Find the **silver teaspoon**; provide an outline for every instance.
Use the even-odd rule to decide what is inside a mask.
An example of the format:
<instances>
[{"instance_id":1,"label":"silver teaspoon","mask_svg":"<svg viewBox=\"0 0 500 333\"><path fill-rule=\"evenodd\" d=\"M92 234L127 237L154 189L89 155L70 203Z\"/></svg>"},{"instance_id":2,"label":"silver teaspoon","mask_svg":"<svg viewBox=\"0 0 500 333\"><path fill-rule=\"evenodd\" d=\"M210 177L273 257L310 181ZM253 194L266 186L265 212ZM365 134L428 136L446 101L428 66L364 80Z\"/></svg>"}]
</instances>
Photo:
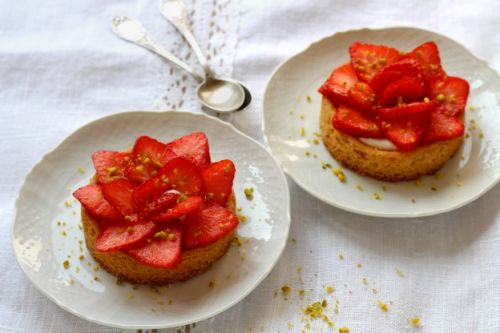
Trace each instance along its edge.
<instances>
[{"instance_id":1,"label":"silver teaspoon","mask_svg":"<svg viewBox=\"0 0 500 333\"><path fill-rule=\"evenodd\" d=\"M209 77L204 78L198 74L188 65L160 46L152 40L149 34L143 26L138 20L132 18L121 16L113 18L112 23L113 31L120 37L125 40L143 47L151 51L172 62L187 72L196 79L199 84L197 90L197 95L198 99L202 105L211 110L217 112L230 112L235 111L241 108L245 101L245 91L238 83L231 80L222 80Z\"/></svg>"},{"instance_id":2,"label":"silver teaspoon","mask_svg":"<svg viewBox=\"0 0 500 333\"><path fill-rule=\"evenodd\" d=\"M221 82L227 83L228 82L239 85L243 91L244 97L242 105L232 111L242 110L248 106L252 99L250 91L240 82L228 79L218 79L214 77L214 75L209 66L206 58L203 54L191 31L189 24L188 13L185 5L182 0L159 0L159 9L161 13L184 37L191 47L204 70L207 81L215 81L207 86L207 87L221 84ZM204 89L198 89L198 97L201 98L201 95L205 95L205 99L211 92ZM236 93L236 89L230 92L232 93ZM239 90L237 94L241 93Z\"/></svg>"}]
</instances>

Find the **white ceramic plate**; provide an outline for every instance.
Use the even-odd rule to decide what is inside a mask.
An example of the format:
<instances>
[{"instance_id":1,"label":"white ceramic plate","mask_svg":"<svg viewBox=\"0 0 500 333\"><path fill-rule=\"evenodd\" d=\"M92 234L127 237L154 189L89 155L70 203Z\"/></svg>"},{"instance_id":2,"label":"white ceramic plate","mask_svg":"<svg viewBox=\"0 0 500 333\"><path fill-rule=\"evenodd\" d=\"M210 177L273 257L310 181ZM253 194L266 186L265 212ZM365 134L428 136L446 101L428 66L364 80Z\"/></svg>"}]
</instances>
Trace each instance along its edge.
<instances>
[{"instance_id":1,"label":"white ceramic plate","mask_svg":"<svg viewBox=\"0 0 500 333\"><path fill-rule=\"evenodd\" d=\"M428 31L412 28L365 29L342 32L313 43L305 50L283 62L274 72L267 86L264 99L264 119L263 130L269 147L284 169L302 188L314 196L334 206L359 214L387 217L414 217L438 214L460 207L474 200L498 183L500 176L500 86L500 78L485 62L477 58L463 46L444 36ZM425 177L416 182L385 183L344 170L348 182L340 183L330 170L323 170L320 162L329 163L335 167L339 166L320 142L314 140L314 133L319 131L319 116L321 97L317 90L335 67L349 61L348 46L355 41L388 45L404 50L410 50L420 44L430 40L435 41L439 47L443 66L449 75L462 77L469 81L471 88L468 104L476 109L466 111L466 127L470 129L470 120L475 119L476 130L467 129L469 136L456 156L449 161L437 176ZM301 128L305 129L305 136L301 136Z\"/></svg>"},{"instance_id":2,"label":"white ceramic plate","mask_svg":"<svg viewBox=\"0 0 500 333\"><path fill-rule=\"evenodd\" d=\"M97 323L118 328L143 329L175 327L199 321L224 311L244 298L267 276L279 258L285 246L290 224L288 187L283 173L271 155L259 144L230 125L212 117L180 112L127 112L97 120L76 131L34 167L26 179L17 201L17 212L12 235L16 257L22 269L36 287L62 308L78 316ZM165 142L200 129L208 135L213 161L228 158L234 161L237 168L234 188L241 214L247 216L247 221L239 225L237 233L242 237L242 246L234 246L207 272L186 282L151 290L145 286L135 289L130 285L118 286L114 277L102 270L94 271L95 263L83 245L83 252L79 248L83 235L80 229L79 203L74 202L71 194L75 189L87 183L93 172L91 153L99 149L124 150L130 147L138 136L147 134ZM255 193L252 201L246 199L242 190L247 186L253 186ZM70 267L66 270L62 263L69 259ZM215 284L209 289L210 280ZM81 253L86 257L79 261Z\"/></svg>"}]
</instances>

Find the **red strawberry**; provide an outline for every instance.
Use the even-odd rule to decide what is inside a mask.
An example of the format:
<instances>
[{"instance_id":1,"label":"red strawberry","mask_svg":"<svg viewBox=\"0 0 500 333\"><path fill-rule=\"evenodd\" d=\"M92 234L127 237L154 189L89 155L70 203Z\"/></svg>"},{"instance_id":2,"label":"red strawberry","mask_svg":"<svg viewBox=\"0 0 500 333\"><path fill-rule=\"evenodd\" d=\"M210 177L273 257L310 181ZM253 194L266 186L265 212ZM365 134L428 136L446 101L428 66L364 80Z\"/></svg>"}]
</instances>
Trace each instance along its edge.
<instances>
[{"instance_id":1,"label":"red strawberry","mask_svg":"<svg viewBox=\"0 0 500 333\"><path fill-rule=\"evenodd\" d=\"M99 182L103 184L114 180L119 179L124 177L124 170L130 159L129 155L128 153L112 151L106 151L97 151L92 154L92 158L93 162Z\"/></svg>"},{"instance_id":2,"label":"red strawberry","mask_svg":"<svg viewBox=\"0 0 500 333\"><path fill-rule=\"evenodd\" d=\"M149 217L156 214L161 212L176 204L176 202L180 196L179 192L169 191L164 193L160 196L154 200L145 204L141 211L145 217Z\"/></svg>"},{"instance_id":3,"label":"red strawberry","mask_svg":"<svg viewBox=\"0 0 500 333\"><path fill-rule=\"evenodd\" d=\"M101 222L102 221L119 221L122 219L122 215L103 197L102 192L101 186L97 184L91 184L80 188L73 193L73 196L79 201L89 214Z\"/></svg>"},{"instance_id":4,"label":"red strawberry","mask_svg":"<svg viewBox=\"0 0 500 333\"><path fill-rule=\"evenodd\" d=\"M441 62L438 49L436 43L432 42L427 42L419 46L412 51L405 55L405 58L410 59L416 60L422 67L424 76L428 79L433 79L446 76L446 74L441 66Z\"/></svg>"},{"instance_id":5,"label":"red strawberry","mask_svg":"<svg viewBox=\"0 0 500 333\"><path fill-rule=\"evenodd\" d=\"M183 157L177 157L170 160L163 168L159 170L157 177L162 181L161 183L169 184L171 188L189 196L196 195L200 195L202 190L202 179L198 167L189 160Z\"/></svg>"},{"instance_id":6,"label":"red strawberry","mask_svg":"<svg viewBox=\"0 0 500 333\"><path fill-rule=\"evenodd\" d=\"M451 116L447 115L447 110L443 109L443 107L438 107L431 110L430 119L428 127L424 135L423 141L426 143L431 143L439 141L452 139L463 135L464 131L464 124L462 120L455 116Z\"/></svg>"},{"instance_id":7,"label":"red strawberry","mask_svg":"<svg viewBox=\"0 0 500 333\"><path fill-rule=\"evenodd\" d=\"M373 77L369 83L370 87L377 93L381 93L387 85L404 77L411 77L419 81L424 81L422 70L422 68L416 60L410 59L403 59L385 67L375 75Z\"/></svg>"},{"instance_id":8,"label":"red strawberry","mask_svg":"<svg viewBox=\"0 0 500 333\"><path fill-rule=\"evenodd\" d=\"M97 251L106 252L127 249L137 246L143 242L155 232L155 224L152 222L143 222L132 225L110 225L104 228L100 233L96 241L96 247Z\"/></svg>"},{"instance_id":9,"label":"red strawberry","mask_svg":"<svg viewBox=\"0 0 500 333\"><path fill-rule=\"evenodd\" d=\"M154 217L153 216L153 221L158 222L168 222L174 220L197 210L203 203L202 197L194 196L186 199L175 206Z\"/></svg>"},{"instance_id":10,"label":"red strawberry","mask_svg":"<svg viewBox=\"0 0 500 333\"><path fill-rule=\"evenodd\" d=\"M349 103L355 107L365 111L372 111L375 104L376 98L375 94L368 84L361 82L357 82L349 91Z\"/></svg>"},{"instance_id":11,"label":"red strawberry","mask_svg":"<svg viewBox=\"0 0 500 333\"><path fill-rule=\"evenodd\" d=\"M429 112L433 108L437 105L433 100L428 102L417 102L408 104L404 104L397 106L388 108L384 108L378 109L378 113L384 118L388 119L393 118L404 116L411 116L418 115Z\"/></svg>"},{"instance_id":12,"label":"red strawberry","mask_svg":"<svg viewBox=\"0 0 500 333\"><path fill-rule=\"evenodd\" d=\"M387 138L397 147L402 150L411 150L417 147L420 142L428 120L428 116L424 113L420 113L411 117L400 117L382 121L381 123L381 127Z\"/></svg>"},{"instance_id":13,"label":"red strawberry","mask_svg":"<svg viewBox=\"0 0 500 333\"><path fill-rule=\"evenodd\" d=\"M343 105L340 105L336 110L335 114L332 120L332 126L342 132L358 137L363 137L382 138L383 134L378 125L370 116L359 111L351 107Z\"/></svg>"},{"instance_id":14,"label":"red strawberry","mask_svg":"<svg viewBox=\"0 0 500 333\"><path fill-rule=\"evenodd\" d=\"M182 254L181 240L182 238L182 226L178 223L174 224L170 224L157 231L152 238L141 247L129 250L126 252L134 259L142 263L150 266L169 269L174 268L181 262Z\"/></svg>"},{"instance_id":15,"label":"red strawberry","mask_svg":"<svg viewBox=\"0 0 500 333\"><path fill-rule=\"evenodd\" d=\"M423 96L425 91L425 87L423 81L416 80L410 77L405 77L387 85L381 94L379 101L382 106L393 106L404 103L409 103L414 102L420 100Z\"/></svg>"},{"instance_id":16,"label":"red strawberry","mask_svg":"<svg viewBox=\"0 0 500 333\"><path fill-rule=\"evenodd\" d=\"M200 247L213 243L234 230L238 224L238 220L235 214L223 207L215 203L207 202L202 208L188 215L187 216L184 222L183 237L183 245L188 248Z\"/></svg>"},{"instance_id":17,"label":"red strawberry","mask_svg":"<svg viewBox=\"0 0 500 333\"><path fill-rule=\"evenodd\" d=\"M209 149L208 140L206 136L203 132L195 132L177 139L167 144L167 147L173 151L177 155L185 157L193 161L197 166L202 167L210 163L210 156Z\"/></svg>"},{"instance_id":18,"label":"red strawberry","mask_svg":"<svg viewBox=\"0 0 500 333\"><path fill-rule=\"evenodd\" d=\"M337 68L333 71L329 77L319 89L319 92L334 104L337 105L343 103L348 102L348 92L354 85L358 80L355 73L354 69L350 63L347 63Z\"/></svg>"},{"instance_id":19,"label":"red strawberry","mask_svg":"<svg viewBox=\"0 0 500 333\"><path fill-rule=\"evenodd\" d=\"M452 116L461 115L464 111L469 92L469 86L468 82L461 78L457 77L448 77L444 79L433 81L431 85L431 92L430 97L438 101L442 106L442 111L447 115Z\"/></svg>"},{"instance_id":20,"label":"red strawberry","mask_svg":"<svg viewBox=\"0 0 500 333\"><path fill-rule=\"evenodd\" d=\"M132 159L134 163L129 166L126 170L126 174L129 179L140 182L143 182L155 176L159 168L162 167L163 156L166 149L166 145L148 136L140 136L135 143L132 152Z\"/></svg>"},{"instance_id":21,"label":"red strawberry","mask_svg":"<svg viewBox=\"0 0 500 333\"><path fill-rule=\"evenodd\" d=\"M365 82L370 82L374 75L378 73L384 67L398 61L401 57L400 52L396 49L382 45L375 45L356 42L350 46L349 50L352 64L359 79Z\"/></svg>"},{"instance_id":22,"label":"red strawberry","mask_svg":"<svg viewBox=\"0 0 500 333\"><path fill-rule=\"evenodd\" d=\"M129 180L125 179L121 179L108 183L102 185L102 191L104 198L124 216L126 220L131 221L136 221L137 215L136 217L135 210L133 204L132 197L134 190L134 186Z\"/></svg>"},{"instance_id":23,"label":"red strawberry","mask_svg":"<svg viewBox=\"0 0 500 333\"><path fill-rule=\"evenodd\" d=\"M143 209L146 204L155 200L168 190L171 189L171 186L167 180L163 180L159 177L155 177L146 181L140 185L135 188L132 198L134 208L138 211Z\"/></svg>"},{"instance_id":24,"label":"red strawberry","mask_svg":"<svg viewBox=\"0 0 500 333\"><path fill-rule=\"evenodd\" d=\"M216 162L209 165L203 169L201 174L203 181L203 186L206 199L213 201L225 207L225 205L232 191L233 182L236 170L232 161L228 160L221 160L223 161Z\"/></svg>"},{"instance_id":25,"label":"red strawberry","mask_svg":"<svg viewBox=\"0 0 500 333\"><path fill-rule=\"evenodd\" d=\"M166 163L166 164L163 168L159 170L157 175L138 186L133 193L133 204L136 210L141 210L146 204L155 200L168 190L173 189L187 195L197 195L201 194L202 186L202 181L200 173L197 167L188 160L183 157L175 157Z\"/></svg>"}]
</instances>

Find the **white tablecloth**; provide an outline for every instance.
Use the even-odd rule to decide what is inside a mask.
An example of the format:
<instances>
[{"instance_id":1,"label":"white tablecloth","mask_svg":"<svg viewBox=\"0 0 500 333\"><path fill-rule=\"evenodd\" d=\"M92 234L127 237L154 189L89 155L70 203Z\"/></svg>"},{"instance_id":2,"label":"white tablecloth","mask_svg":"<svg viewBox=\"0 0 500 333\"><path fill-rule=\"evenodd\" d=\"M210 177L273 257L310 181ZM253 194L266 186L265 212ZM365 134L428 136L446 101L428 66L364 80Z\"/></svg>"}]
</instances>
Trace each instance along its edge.
<instances>
[{"instance_id":1,"label":"white tablecloth","mask_svg":"<svg viewBox=\"0 0 500 333\"><path fill-rule=\"evenodd\" d=\"M336 292L327 296L331 302L338 298L338 314L328 313L336 325L332 329L320 319L312 321L312 332L338 332L338 327L347 326L353 332L500 332L500 190L498 186L472 204L450 213L422 219L386 219L358 216L330 207L307 194L290 181L292 209L291 239L283 256L268 278L243 301L224 313L190 327L178 328L182 332L300 332L304 327L301 307L325 297L325 285L336 286ZM157 1L82 0L4 1L0 2L0 302L0 332L117 332L77 318L57 307L32 286L16 264L10 242L10 231L15 215L15 199L27 173L41 157L77 128L94 119L121 111L133 109L176 109L202 112L194 99L194 81L150 53L114 38L110 28L110 18L118 13L139 17L160 43L194 65L195 59L176 32L157 12ZM500 3L496 0L472 1L467 0L391 1L313 1L189 0L188 4L193 20L194 33L217 73L237 78L247 83L254 96L252 107L230 119L238 128L261 141L262 97L268 77L277 64L315 40L338 31L367 26L376 27L400 25L415 26L436 31L459 41L500 71ZM285 300L279 289L284 285L292 287L289 299ZM408 324L408 319L416 315L421 319L420 329ZM388 303L389 311L384 313L377 305L378 299ZM304 299L298 296L298 289L305 289Z\"/></svg>"}]
</instances>

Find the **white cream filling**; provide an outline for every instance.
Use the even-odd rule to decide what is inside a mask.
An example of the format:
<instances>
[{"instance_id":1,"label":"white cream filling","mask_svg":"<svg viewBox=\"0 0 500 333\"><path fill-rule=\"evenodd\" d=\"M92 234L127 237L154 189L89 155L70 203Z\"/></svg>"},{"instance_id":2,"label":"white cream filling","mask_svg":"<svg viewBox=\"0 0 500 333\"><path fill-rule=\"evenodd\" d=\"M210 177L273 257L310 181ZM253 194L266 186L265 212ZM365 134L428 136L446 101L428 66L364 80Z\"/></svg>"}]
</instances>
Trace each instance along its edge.
<instances>
[{"instance_id":1,"label":"white cream filling","mask_svg":"<svg viewBox=\"0 0 500 333\"><path fill-rule=\"evenodd\" d=\"M398 150L398 149L390 140L386 139L365 138L359 138L359 140L368 145L382 150Z\"/></svg>"}]
</instances>

